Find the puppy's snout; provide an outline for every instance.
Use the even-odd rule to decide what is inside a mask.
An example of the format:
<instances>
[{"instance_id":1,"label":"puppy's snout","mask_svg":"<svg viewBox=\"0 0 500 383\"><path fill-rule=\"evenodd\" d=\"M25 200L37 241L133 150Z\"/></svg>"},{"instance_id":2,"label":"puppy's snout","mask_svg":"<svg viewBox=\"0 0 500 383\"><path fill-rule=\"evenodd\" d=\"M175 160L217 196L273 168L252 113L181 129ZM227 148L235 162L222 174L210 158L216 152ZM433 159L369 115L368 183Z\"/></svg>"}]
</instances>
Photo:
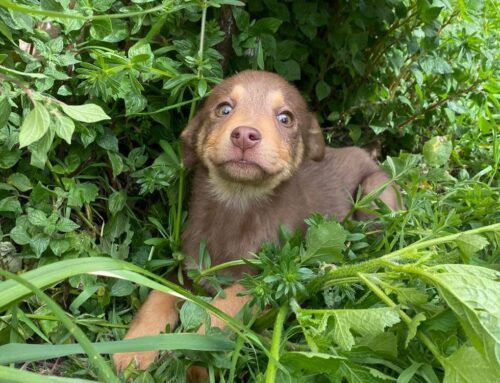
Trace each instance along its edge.
<instances>
[{"instance_id":1,"label":"puppy's snout","mask_svg":"<svg viewBox=\"0 0 500 383\"><path fill-rule=\"evenodd\" d=\"M236 128L232 131L230 136L232 141L233 145L239 148L244 151L245 150L253 147L261 141L262 137L260 133L257 129L249 127L241 126Z\"/></svg>"}]
</instances>

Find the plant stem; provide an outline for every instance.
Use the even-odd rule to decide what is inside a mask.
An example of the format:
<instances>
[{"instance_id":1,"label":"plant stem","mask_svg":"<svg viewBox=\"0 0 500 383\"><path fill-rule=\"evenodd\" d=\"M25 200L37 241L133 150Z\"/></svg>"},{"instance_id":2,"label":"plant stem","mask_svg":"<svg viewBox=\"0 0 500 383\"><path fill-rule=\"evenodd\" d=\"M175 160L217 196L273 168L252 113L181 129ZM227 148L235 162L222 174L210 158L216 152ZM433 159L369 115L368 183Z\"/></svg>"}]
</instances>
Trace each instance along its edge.
<instances>
[{"instance_id":1,"label":"plant stem","mask_svg":"<svg viewBox=\"0 0 500 383\"><path fill-rule=\"evenodd\" d=\"M120 381L114 374L111 368L96 350L85 334L64 311L59 305L41 290L30 282L21 277L0 268L0 275L6 278L12 279L32 291L38 298L44 302L47 306L59 319L62 324L66 327L68 331L77 341L87 354L90 360L95 366L100 380L104 382L120 383Z\"/></svg>"},{"instance_id":2,"label":"plant stem","mask_svg":"<svg viewBox=\"0 0 500 383\"><path fill-rule=\"evenodd\" d=\"M309 291L313 292L326 286L329 281L334 279L355 276L359 273L371 272L379 268L386 266L388 261L398 257L405 260L409 260L421 257L417 250L455 241L462 235L467 235L478 234L486 232L500 231L500 223L490 225L445 236L417 242L403 248L384 255L384 256L353 265L341 266L312 281L308 287Z\"/></svg>"},{"instance_id":3,"label":"plant stem","mask_svg":"<svg viewBox=\"0 0 500 383\"><path fill-rule=\"evenodd\" d=\"M399 306L387 296L376 284L369 280L369 277L361 273L358 273L358 277L365 283L372 292L388 306L392 308L396 308ZM416 335L424 344L431 352L436 359L442 364L444 357L439 351L436 345L423 333L418 330ZM404 322L409 326L411 325L412 321L411 317L407 315L404 311L398 308L399 315Z\"/></svg>"},{"instance_id":4,"label":"plant stem","mask_svg":"<svg viewBox=\"0 0 500 383\"><path fill-rule=\"evenodd\" d=\"M270 353L271 353L268 364L266 372L265 383L274 383L276 380L277 365L278 365L280 357L280 350L281 338L283 327L284 322L286 318L288 311L288 305L284 303L280 308L274 324L272 340Z\"/></svg>"}]
</instances>

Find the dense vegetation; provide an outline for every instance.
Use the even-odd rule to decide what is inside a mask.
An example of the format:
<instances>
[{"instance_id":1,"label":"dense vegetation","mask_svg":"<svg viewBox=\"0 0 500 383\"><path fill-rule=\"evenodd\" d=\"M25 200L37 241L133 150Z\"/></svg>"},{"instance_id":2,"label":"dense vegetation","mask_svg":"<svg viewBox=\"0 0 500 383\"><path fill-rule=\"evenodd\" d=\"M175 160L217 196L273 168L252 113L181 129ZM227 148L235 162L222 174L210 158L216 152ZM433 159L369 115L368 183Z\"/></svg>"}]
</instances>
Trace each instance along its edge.
<instances>
[{"instance_id":1,"label":"dense vegetation","mask_svg":"<svg viewBox=\"0 0 500 383\"><path fill-rule=\"evenodd\" d=\"M184 381L186 366L199 363L209 368L211 381L322 382L500 382L500 296L498 264L500 259L499 28L499 3L490 0L452 1L427 0L307 1L252 0L246 4L233 0L81 0L0 0L0 280L0 381L26 382L53 381L48 375L66 376L62 381L85 379L111 382L129 378L142 382ZM380 206L376 225L347 220L339 223L315 215L308 220L310 228L304 239L283 229L281 246L265 244L253 262L262 273L244 281L259 311L243 313L242 321L224 317L235 335L231 337L215 329L206 336L168 334L149 340L149 344L169 351L146 373L131 367L118 379L113 373L106 353L138 347L132 343L111 343L123 337L127 326L150 287L176 292L190 300L182 307L179 333L194 332L207 318L206 310L214 311L200 290L193 294L159 277L180 272L183 256L179 250L190 180L180 160L178 136L200 101L224 76L248 68L273 70L296 84L319 117L330 146L360 145L379 157L394 181L400 184L406 210L393 213ZM210 267L210 256L201 250L200 270L190 276L197 282L203 277L219 288L225 284ZM354 209L371 209L374 196L355 200Z\"/></svg>"}]
</instances>

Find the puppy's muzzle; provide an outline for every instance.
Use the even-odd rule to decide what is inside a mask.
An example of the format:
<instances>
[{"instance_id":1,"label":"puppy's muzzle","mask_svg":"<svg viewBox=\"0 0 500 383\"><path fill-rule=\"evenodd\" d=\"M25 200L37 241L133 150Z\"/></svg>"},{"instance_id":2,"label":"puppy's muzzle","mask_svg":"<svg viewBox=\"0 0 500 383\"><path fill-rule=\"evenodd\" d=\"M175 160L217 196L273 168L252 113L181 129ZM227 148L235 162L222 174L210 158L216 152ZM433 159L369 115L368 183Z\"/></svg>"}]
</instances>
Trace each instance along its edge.
<instances>
[{"instance_id":1,"label":"puppy's muzzle","mask_svg":"<svg viewBox=\"0 0 500 383\"><path fill-rule=\"evenodd\" d=\"M232 131L230 135L232 144L236 147L241 149L243 152L247 149L253 148L262 141L262 137L260 133L257 129L251 127L243 126L239 126Z\"/></svg>"}]
</instances>

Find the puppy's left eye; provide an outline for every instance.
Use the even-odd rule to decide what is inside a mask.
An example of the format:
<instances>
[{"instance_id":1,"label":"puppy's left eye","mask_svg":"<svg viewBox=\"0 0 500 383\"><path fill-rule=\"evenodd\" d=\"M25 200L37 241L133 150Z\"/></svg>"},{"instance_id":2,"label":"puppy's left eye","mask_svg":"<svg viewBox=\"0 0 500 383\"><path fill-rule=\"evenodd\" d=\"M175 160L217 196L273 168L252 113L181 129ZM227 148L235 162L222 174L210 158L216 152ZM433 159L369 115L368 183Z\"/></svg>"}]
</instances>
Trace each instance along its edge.
<instances>
[{"instance_id":1,"label":"puppy's left eye","mask_svg":"<svg viewBox=\"0 0 500 383\"><path fill-rule=\"evenodd\" d=\"M233 108L229 103L225 102L223 103L222 103L217 106L216 113L219 117L227 116L228 115L232 112Z\"/></svg>"},{"instance_id":2,"label":"puppy's left eye","mask_svg":"<svg viewBox=\"0 0 500 383\"><path fill-rule=\"evenodd\" d=\"M282 125L287 126L291 126L293 122L293 117L291 113L289 112L284 112L277 115L277 119Z\"/></svg>"}]
</instances>

